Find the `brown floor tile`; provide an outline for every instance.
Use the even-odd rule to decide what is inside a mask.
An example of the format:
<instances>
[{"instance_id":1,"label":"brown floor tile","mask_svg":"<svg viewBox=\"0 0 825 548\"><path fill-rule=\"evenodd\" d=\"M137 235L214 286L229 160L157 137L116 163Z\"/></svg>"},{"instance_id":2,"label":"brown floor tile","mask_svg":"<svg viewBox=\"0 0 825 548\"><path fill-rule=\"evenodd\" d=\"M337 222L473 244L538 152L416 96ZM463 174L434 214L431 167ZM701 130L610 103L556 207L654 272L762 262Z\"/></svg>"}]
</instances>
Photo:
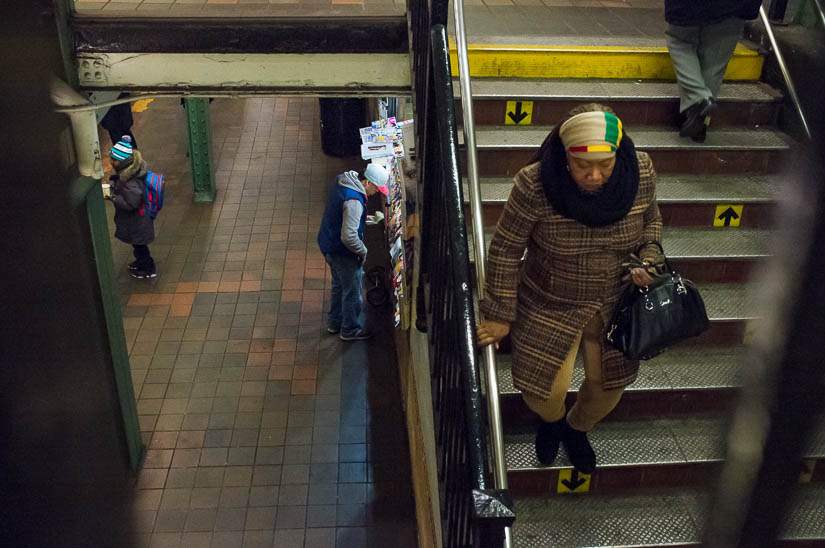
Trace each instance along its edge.
<instances>
[{"instance_id":1,"label":"brown floor tile","mask_svg":"<svg viewBox=\"0 0 825 548\"><path fill-rule=\"evenodd\" d=\"M281 294L281 298L282 302L301 302L303 299L303 291L299 290L284 290Z\"/></svg>"},{"instance_id":2,"label":"brown floor tile","mask_svg":"<svg viewBox=\"0 0 825 548\"><path fill-rule=\"evenodd\" d=\"M176 293L173 297L172 302L173 305L191 305L194 303L195 293L191 292L184 293L180 293Z\"/></svg>"},{"instance_id":3,"label":"brown floor tile","mask_svg":"<svg viewBox=\"0 0 825 548\"><path fill-rule=\"evenodd\" d=\"M243 292L247 292L260 291L261 289L261 280L248 280L246 281L241 281L240 284L239 290Z\"/></svg>"},{"instance_id":4,"label":"brown floor tile","mask_svg":"<svg viewBox=\"0 0 825 548\"><path fill-rule=\"evenodd\" d=\"M248 354L247 361L247 366L260 366L269 365L272 358L271 353L261 352L252 352Z\"/></svg>"},{"instance_id":5,"label":"brown floor tile","mask_svg":"<svg viewBox=\"0 0 825 548\"><path fill-rule=\"evenodd\" d=\"M134 294L130 296L128 303L129 306L147 306L151 304L153 294Z\"/></svg>"},{"instance_id":6,"label":"brown floor tile","mask_svg":"<svg viewBox=\"0 0 825 548\"><path fill-rule=\"evenodd\" d=\"M198 288L197 282L178 282L176 288L175 292L178 294L185 293L193 293L197 292Z\"/></svg>"},{"instance_id":7,"label":"brown floor tile","mask_svg":"<svg viewBox=\"0 0 825 548\"><path fill-rule=\"evenodd\" d=\"M311 365L295 365L292 379L296 381L301 380L315 380L317 376L317 366ZM295 390L295 386L293 383L293 390ZM314 385L312 388L314 394ZM310 389L306 388L308 390Z\"/></svg>"},{"instance_id":8,"label":"brown floor tile","mask_svg":"<svg viewBox=\"0 0 825 548\"><path fill-rule=\"evenodd\" d=\"M292 395L310 395L315 394L316 390L316 382L313 378L313 380L292 380Z\"/></svg>"},{"instance_id":9,"label":"brown floor tile","mask_svg":"<svg viewBox=\"0 0 825 548\"><path fill-rule=\"evenodd\" d=\"M191 312L192 306L191 304L173 304L170 308L169 315L175 317L185 317L189 316Z\"/></svg>"}]
</instances>

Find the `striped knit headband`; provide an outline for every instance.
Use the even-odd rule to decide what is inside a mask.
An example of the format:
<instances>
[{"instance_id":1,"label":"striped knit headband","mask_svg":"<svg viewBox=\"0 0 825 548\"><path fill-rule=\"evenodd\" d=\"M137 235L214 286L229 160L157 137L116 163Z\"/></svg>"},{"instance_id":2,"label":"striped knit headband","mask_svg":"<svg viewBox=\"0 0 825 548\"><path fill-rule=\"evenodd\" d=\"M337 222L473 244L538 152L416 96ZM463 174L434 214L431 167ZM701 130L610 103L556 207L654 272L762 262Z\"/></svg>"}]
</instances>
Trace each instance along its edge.
<instances>
[{"instance_id":1,"label":"striped knit headband","mask_svg":"<svg viewBox=\"0 0 825 548\"><path fill-rule=\"evenodd\" d=\"M581 113L570 118L561 126L559 134L565 149L573 156L594 160L608 158L615 155L623 136L622 123L615 115L605 112L598 111Z\"/></svg>"}]
</instances>

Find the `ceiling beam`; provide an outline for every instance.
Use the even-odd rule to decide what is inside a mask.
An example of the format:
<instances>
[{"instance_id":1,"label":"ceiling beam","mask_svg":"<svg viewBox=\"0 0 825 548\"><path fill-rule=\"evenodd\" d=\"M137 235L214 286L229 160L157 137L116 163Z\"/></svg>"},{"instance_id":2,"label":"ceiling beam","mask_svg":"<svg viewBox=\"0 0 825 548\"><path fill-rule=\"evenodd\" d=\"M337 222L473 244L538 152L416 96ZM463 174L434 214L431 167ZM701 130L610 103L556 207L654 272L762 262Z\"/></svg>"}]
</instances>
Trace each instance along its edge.
<instances>
[{"instance_id":1,"label":"ceiling beam","mask_svg":"<svg viewBox=\"0 0 825 548\"><path fill-rule=\"evenodd\" d=\"M118 53L78 53L78 73L80 88L89 90L210 92L218 94L306 94L322 96L409 96L411 87L409 58L407 53L364 54L360 53L241 54L173 53L154 53L122 52Z\"/></svg>"},{"instance_id":2,"label":"ceiling beam","mask_svg":"<svg viewBox=\"0 0 825 548\"><path fill-rule=\"evenodd\" d=\"M70 20L77 53L405 53L409 52L407 20L405 16L391 17L303 18L122 18L88 17L82 16Z\"/></svg>"}]
</instances>

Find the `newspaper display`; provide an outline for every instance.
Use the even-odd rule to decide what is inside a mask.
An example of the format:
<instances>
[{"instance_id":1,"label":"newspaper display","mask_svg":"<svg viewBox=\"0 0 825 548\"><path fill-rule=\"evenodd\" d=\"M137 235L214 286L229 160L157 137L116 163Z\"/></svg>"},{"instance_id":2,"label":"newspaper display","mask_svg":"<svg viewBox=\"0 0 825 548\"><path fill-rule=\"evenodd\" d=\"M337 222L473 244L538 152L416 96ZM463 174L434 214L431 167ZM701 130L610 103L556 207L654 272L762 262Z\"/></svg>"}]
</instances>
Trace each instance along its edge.
<instances>
[{"instance_id":1,"label":"newspaper display","mask_svg":"<svg viewBox=\"0 0 825 548\"><path fill-rule=\"evenodd\" d=\"M405 300L406 284L405 276L406 272L403 229L405 220L404 205L404 191L398 159L404 157L403 138L401 128L411 124L413 120L397 121L393 116L386 119L374 121L370 127L360 129L362 158L384 166L390 174L388 183L389 193L386 199L386 208L384 214L385 231L388 243L392 285L394 297L394 320L396 328L401 326Z\"/></svg>"}]
</instances>

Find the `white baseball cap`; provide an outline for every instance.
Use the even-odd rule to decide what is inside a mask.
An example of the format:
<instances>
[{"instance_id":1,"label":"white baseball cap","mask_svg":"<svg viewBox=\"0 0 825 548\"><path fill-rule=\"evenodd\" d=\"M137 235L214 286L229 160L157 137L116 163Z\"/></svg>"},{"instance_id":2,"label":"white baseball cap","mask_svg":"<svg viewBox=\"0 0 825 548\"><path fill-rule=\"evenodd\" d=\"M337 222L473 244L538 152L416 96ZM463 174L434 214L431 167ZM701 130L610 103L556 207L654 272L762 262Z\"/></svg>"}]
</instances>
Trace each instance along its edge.
<instances>
[{"instance_id":1,"label":"white baseball cap","mask_svg":"<svg viewBox=\"0 0 825 548\"><path fill-rule=\"evenodd\" d=\"M389 177L389 174L386 168L380 165L373 163L371 163L365 168L364 175L368 181L374 184L383 195L388 195L389 190L387 185Z\"/></svg>"}]
</instances>

